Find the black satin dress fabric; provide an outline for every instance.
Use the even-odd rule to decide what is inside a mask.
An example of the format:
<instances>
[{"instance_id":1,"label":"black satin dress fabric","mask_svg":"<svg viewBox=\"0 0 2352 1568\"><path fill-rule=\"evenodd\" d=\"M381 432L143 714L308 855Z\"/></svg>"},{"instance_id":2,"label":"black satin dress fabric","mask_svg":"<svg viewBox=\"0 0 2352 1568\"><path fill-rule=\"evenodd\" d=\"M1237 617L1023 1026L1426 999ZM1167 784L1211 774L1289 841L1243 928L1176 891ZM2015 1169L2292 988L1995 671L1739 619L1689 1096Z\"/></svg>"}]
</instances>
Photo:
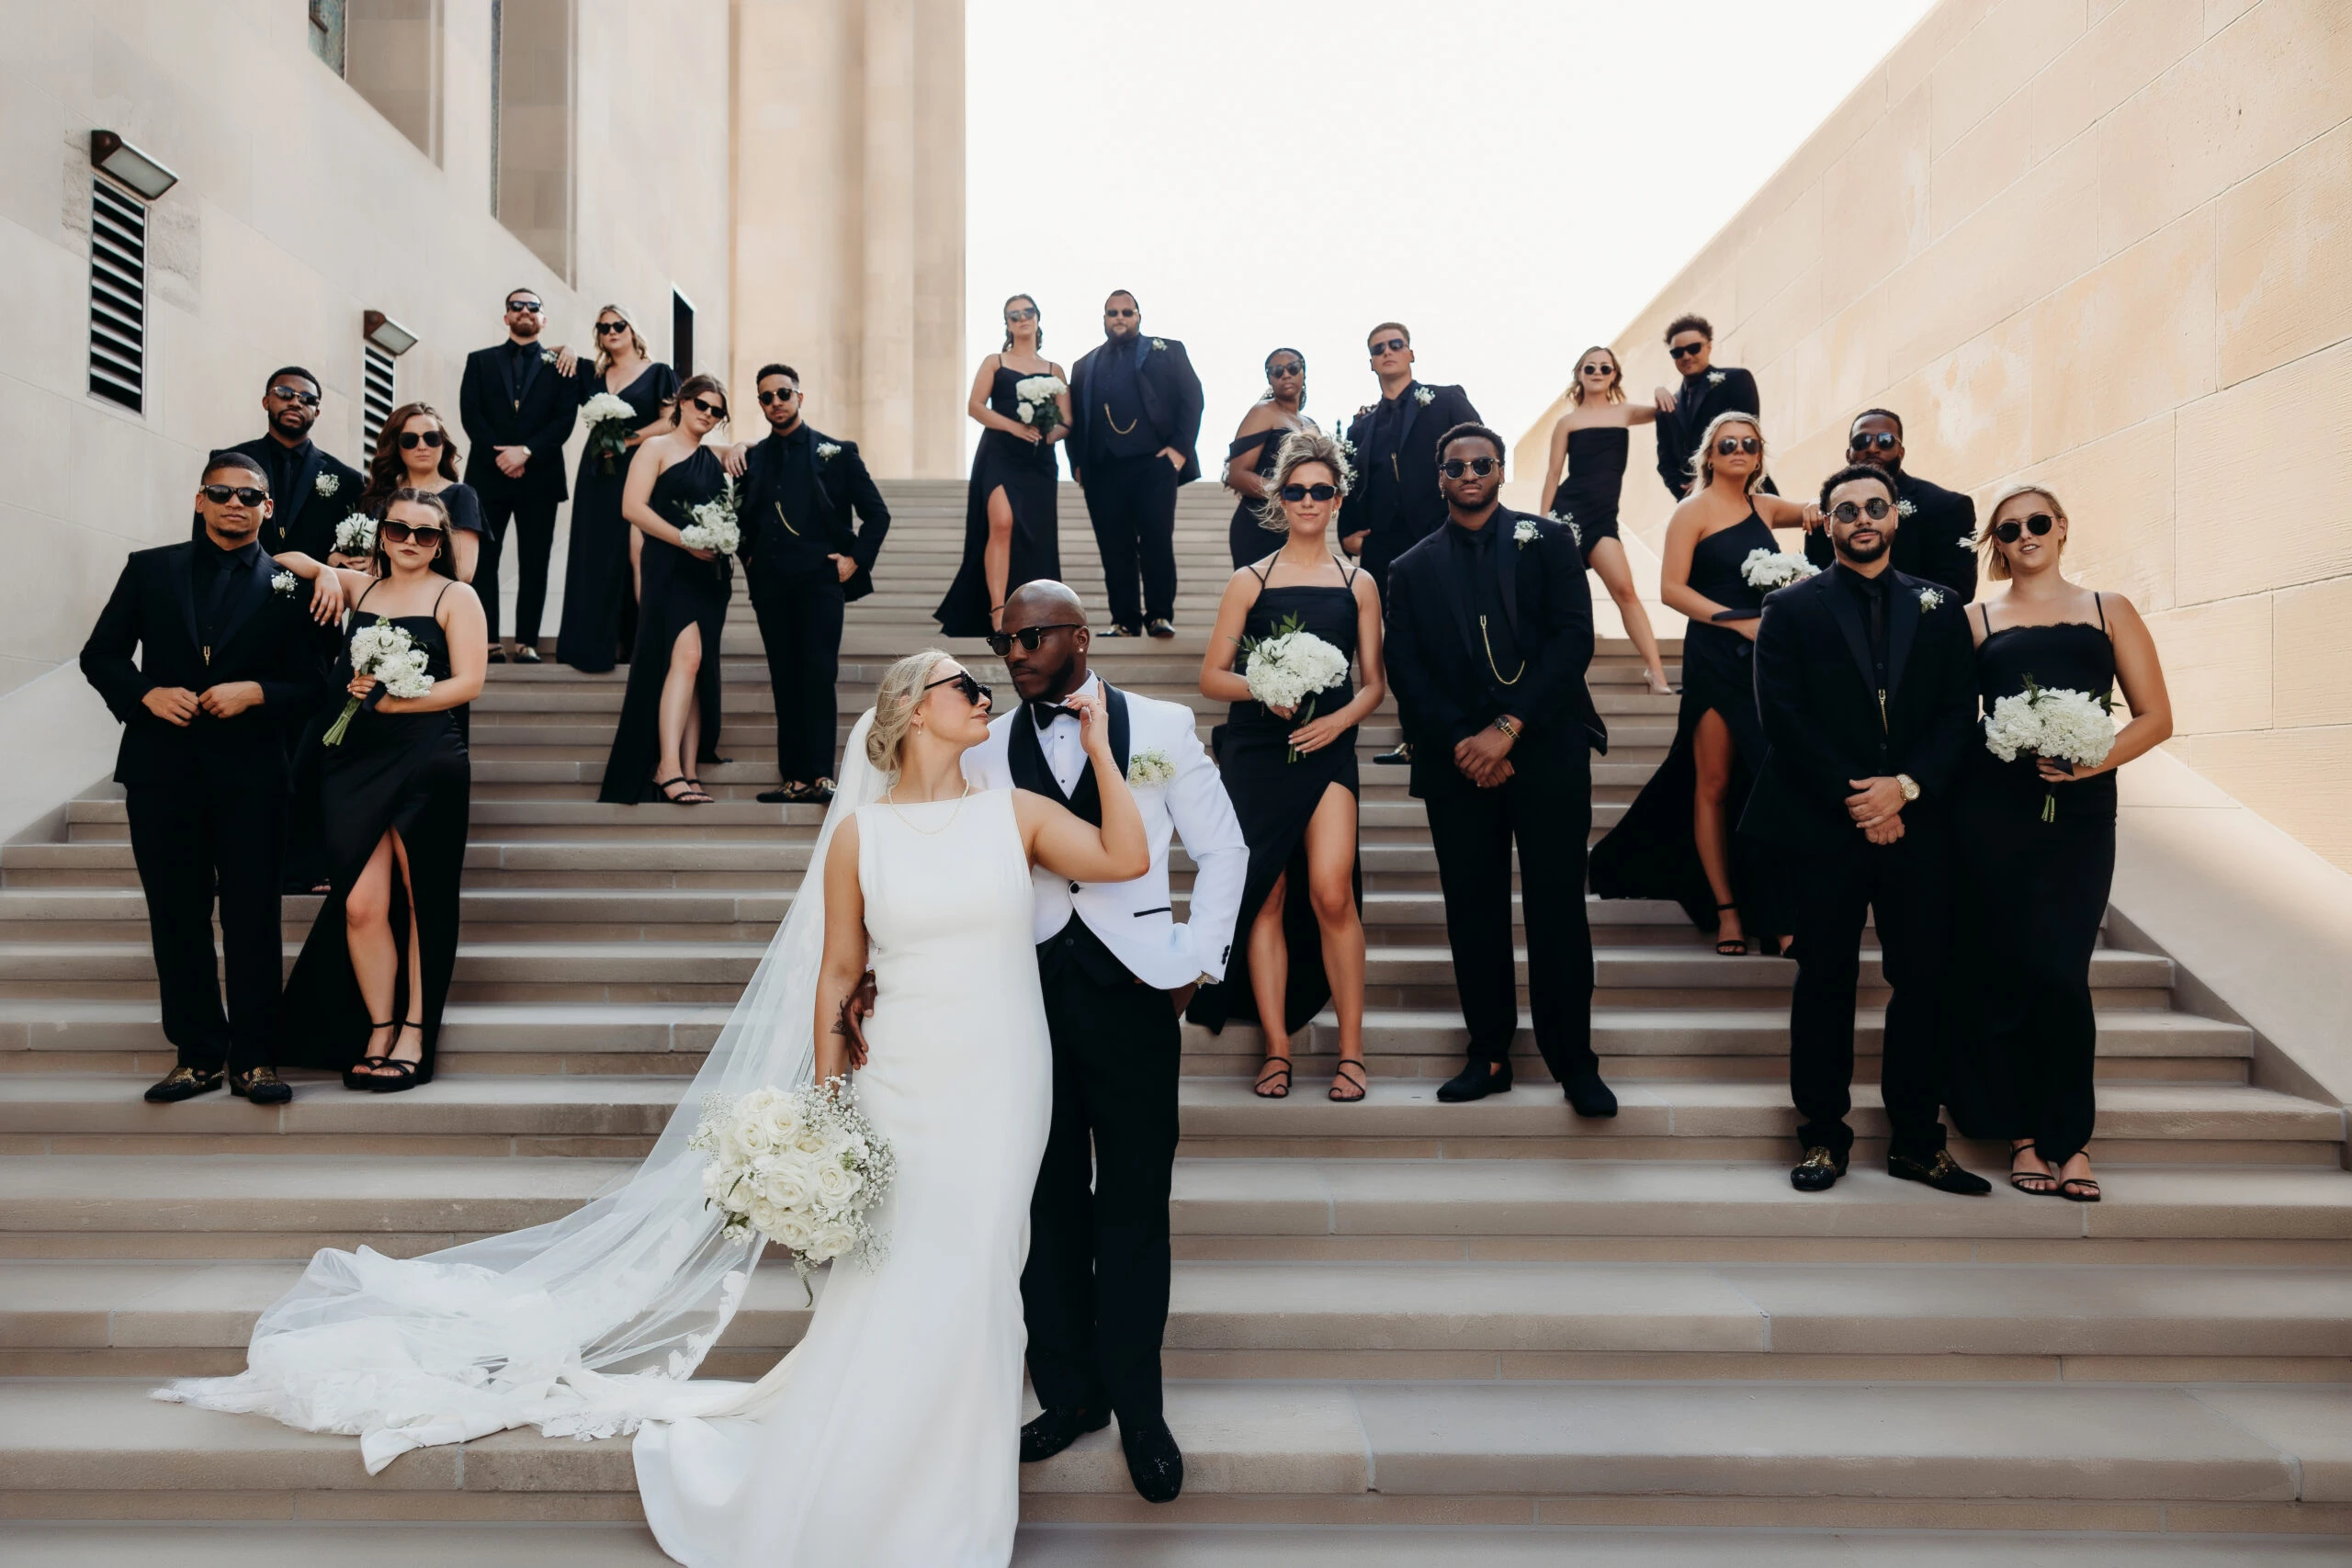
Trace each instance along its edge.
<instances>
[{"instance_id":1,"label":"black satin dress fabric","mask_svg":"<svg viewBox=\"0 0 2352 1568\"><path fill-rule=\"evenodd\" d=\"M1571 518L1580 551L1589 563L1594 547L1600 539L1618 537L1620 498L1630 449L1629 431L1623 426L1571 430L1566 446L1566 468L1551 505L1552 515Z\"/></svg>"},{"instance_id":2,"label":"black satin dress fabric","mask_svg":"<svg viewBox=\"0 0 2352 1568\"><path fill-rule=\"evenodd\" d=\"M1289 736L1301 723L1342 707L1355 694L1351 680L1314 696L1312 714L1302 707L1291 719L1282 719L1253 699L1235 703L1212 737L1222 776L1250 854L1226 979L1197 993L1186 1012L1191 1021L1218 1032L1228 1020L1255 1022L1259 1016L1251 987L1247 942L1253 925L1276 880L1288 874L1282 918L1288 962L1284 1027L1294 1032L1305 1027L1331 998L1322 958L1320 931L1308 897L1305 837L1310 819L1334 782L1361 797L1354 728L1327 747L1288 761ZM1295 614L1301 627L1355 658L1359 611L1351 587L1297 585L1263 588L1244 621L1244 637L1265 637ZM1362 909L1361 857L1354 869L1355 901ZM1357 570L1349 563L1342 567L1351 585Z\"/></svg>"},{"instance_id":3,"label":"black satin dress fabric","mask_svg":"<svg viewBox=\"0 0 2352 1568\"><path fill-rule=\"evenodd\" d=\"M642 540L640 560L642 592L637 637L622 711L599 793L600 802L630 803L662 799L650 773L659 750L658 707L677 637L690 626L700 627L702 656L696 684L701 729L698 762L715 762L721 723L721 638L732 583L732 558L723 556L707 562L683 548L649 535ZM654 481L650 503L663 518L683 528L690 522L690 509L721 493L727 478L717 456L706 446L663 471Z\"/></svg>"},{"instance_id":4,"label":"black satin dress fabric","mask_svg":"<svg viewBox=\"0 0 2352 1568\"><path fill-rule=\"evenodd\" d=\"M1963 954L1952 984L1950 1105L1962 1132L1973 1137L2034 1140L2041 1157L2056 1167L2080 1151L2093 1134L2097 1030L2088 970L2108 904L2115 861L2117 781L2113 771L2075 783L2045 784L2029 756L2005 763L1979 743L1962 768L1954 800ZM1984 709L2035 684L2102 695L2113 690L2113 648L2104 624L2072 623L1994 630L1979 647L1979 685ZM2052 821L2041 820L2046 803L2054 803Z\"/></svg>"},{"instance_id":5,"label":"black satin dress fabric","mask_svg":"<svg viewBox=\"0 0 2352 1568\"><path fill-rule=\"evenodd\" d=\"M1057 512L1058 463L1056 445L1041 441L1034 446L1019 436L991 428L983 431L975 456L968 486L963 556L956 577L933 615L947 637L983 637L993 629L989 619L994 607L985 570L989 498L999 487L1004 490L1013 520L1006 584L1007 595L1028 581L1060 579ZM1018 402L1014 389L1021 380L1038 374L999 366L989 397L989 407L1008 418L1016 417Z\"/></svg>"},{"instance_id":6,"label":"black satin dress fabric","mask_svg":"<svg viewBox=\"0 0 2352 1568\"><path fill-rule=\"evenodd\" d=\"M1595 894L1605 898L1669 898L1680 904L1696 927L1711 932L1721 924L1715 898L1698 856L1693 829L1695 790L1694 734L1708 711L1722 715L1734 740L1735 765L1724 802L1725 836L1734 894L1744 930L1751 937L1786 932L1788 917L1776 890L1766 845L1736 830L1767 748L1754 689L1752 641L1729 626L1691 622L1683 639L1683 686L1676 732L1669 752L1621 819L1593 849L1589 880ZM1725 608L1760 612L1764 594L1743 577L1741 566L1751 550L1780 548L1770 530L1753 511L1739 523L1700 540L1693 549L1689 586Z\"/></svg>"},{"instance_id":7,"label":"black satin dress fabric","mask_svg":"<svg viewBox=\"0 0 2352 1568\"><path fill-rule=\"evenodd\" d=\"M1286 536L1284 530L1265 528L1259 522L1261 501L1245 495L1240 498L1228 525L1228 544L1232 565L1236 570L1260 560L1281 547ZM1236 439L1228 446L1227 461L1256 450L1257 456L1253 469L1261 480L1272 479L1281 441L1292 431L1286 427L1277 427Z\"/></svg>"},{"instance_id":8,"label":"black satin dress fabric","mask_svg":"<svg viewBox=\"0 0 2352 1568\"><path fill-rule=\"evenodd\" d=\"M637 611L629 553L630 526L621 514L621 500L633 449L607 458L593 449L583 449L575 476L557 657L563 663L586 673L605 672L626 660L634 646ZM656 418L679 384L670 366L653 361L616 394L632 405L639 427ZM592 362L582 362L575 376L581 404L609 389Z\"/></svg>"},{"instance_id":9,"label":"black satin dress fabric","mask_svg":"<svg viewBox=\"0 0 2352 1568\"><path fill-rule=\"evenodd\" d=\"M364 709L354 716L341 744L319 749L319 811L331 891L306 939L285 991L280 1065L340 1070L356 1062L368 1047L370 1022L420 1021L424 1049L417 1081L430 1080L458 940L460 884L468 834L471 767L456 710L399 715ZM350 962L345 914L345 899L388 829L398 833L409 867L406 891L395 863L390 922L400 957L390 1020L371 1020ZM353 631L386 619L405 629L428 654L428 672L438 682L452 675L447 636L432 615L379 616L361 607L350 617ZM422 956L423 997L408 995L408 953L411 893ZM347 641L335 678L338 693L352 678Z\"/></svg>"}]
</instances>

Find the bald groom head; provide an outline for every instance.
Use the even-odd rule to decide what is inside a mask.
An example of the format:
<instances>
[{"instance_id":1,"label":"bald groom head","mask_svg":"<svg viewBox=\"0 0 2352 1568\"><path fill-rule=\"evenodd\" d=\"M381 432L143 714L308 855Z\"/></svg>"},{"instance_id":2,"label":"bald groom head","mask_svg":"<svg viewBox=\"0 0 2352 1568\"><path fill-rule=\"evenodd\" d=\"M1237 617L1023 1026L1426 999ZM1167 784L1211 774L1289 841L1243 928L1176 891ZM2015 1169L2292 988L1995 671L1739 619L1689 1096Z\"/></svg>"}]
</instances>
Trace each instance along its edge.
<instances>
[{"instance_id":1,"label":"bald groom head","mask_svg":"<svg viewBox=\"0 0 2352 1568\"><path fill-rule=\"evenodd\" d=\"M1024 702L1057 700L1083 683L1088 676L1087 651L1091 638L1081 600L1069 586L1053 580L1033 580L1009 593L1001 615L1001 631L990 643L1004 660L1011 680Z\"/></svg>"}]
</instances>

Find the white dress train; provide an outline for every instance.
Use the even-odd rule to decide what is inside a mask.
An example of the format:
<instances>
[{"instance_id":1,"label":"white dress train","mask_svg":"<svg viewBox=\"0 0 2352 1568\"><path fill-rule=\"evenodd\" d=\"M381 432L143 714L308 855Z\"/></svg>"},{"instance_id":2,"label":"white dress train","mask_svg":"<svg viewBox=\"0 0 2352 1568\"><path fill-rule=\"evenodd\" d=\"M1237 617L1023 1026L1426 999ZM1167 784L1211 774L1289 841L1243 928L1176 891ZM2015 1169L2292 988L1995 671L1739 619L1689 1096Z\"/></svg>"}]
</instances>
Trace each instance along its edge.
<instances>
[{"instance_id":1,"label":"white dress train","mask_svg":"<svg viewBox=\"0 0 2352 1568\"><path fill-rule=\"evenodd\" d=\"M1028 1207L1050 1120L1051 1056L1030 931L1032 882L1008 790L916 806L869 805L858 811L859 868L878 999L866 1029L870 1061L854 1077L858 1104L896 1151L897 1179L879 1217L889 1248L877 1265L835 1264L802 1345L757 1385L707 1383L709 1413L684 1419L649 1418L638 1433L634 1459L647 1517L665 1551L692 1568L1001 1568L1010 1560L1018 1517L1018 1428L1025 1335L1018 1282L1027 1249Z\"/></svg>"}]
</instances>

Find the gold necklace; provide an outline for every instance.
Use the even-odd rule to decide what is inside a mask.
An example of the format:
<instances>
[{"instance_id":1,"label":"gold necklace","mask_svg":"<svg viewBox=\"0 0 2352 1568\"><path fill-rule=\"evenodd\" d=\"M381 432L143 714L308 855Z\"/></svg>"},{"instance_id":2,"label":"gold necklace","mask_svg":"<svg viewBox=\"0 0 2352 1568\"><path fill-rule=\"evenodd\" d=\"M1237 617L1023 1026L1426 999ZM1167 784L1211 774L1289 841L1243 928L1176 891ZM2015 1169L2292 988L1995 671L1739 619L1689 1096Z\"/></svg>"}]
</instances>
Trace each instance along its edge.
<instances>
[{"instance_id":1,"label":"gold necklace","mask_svg":"<svg viewBox=\"0 0 2352 1568\"><path fill-rule=\"evenodd\" d=\"M966 780L963 792L956 800L956 808L940 828L930 829L921 829L905 818L894 801L895 784L885 795L884 802L905 827L923 836L936 836L947 830L960 814L961 806L971 792L970 782ZM938 804L935 800L917 804Z\"/></svg>"},{"instance_id":2,"label":"gold necklace","mask_svg":"<svg viewBox=\"0 0 2352 1568\"><path fill-rule=\"evenodd\" d=\"M1510 677L1501 677L1495 661L1487 631L1487 616L1481 613L1479 619L1482 640L1489 665L1498 681L1506 685L1515 685L1523 676L1527 664L1523 656L1517 673Z\"/></svg>"},{"instance_id":3,"label":"gold necklace","mask_svg":"<svg viewBox=\"0 0 2352 1568\"><path fill-rule=\"evenodd\" d=\"M1131 421L1127 427L1122 428L1117 425L1107 400L1104 405L1105 421L1116 434L1123 435L1130 434L1135 430L1137 421Z\"/></svg>"}]
</instances>

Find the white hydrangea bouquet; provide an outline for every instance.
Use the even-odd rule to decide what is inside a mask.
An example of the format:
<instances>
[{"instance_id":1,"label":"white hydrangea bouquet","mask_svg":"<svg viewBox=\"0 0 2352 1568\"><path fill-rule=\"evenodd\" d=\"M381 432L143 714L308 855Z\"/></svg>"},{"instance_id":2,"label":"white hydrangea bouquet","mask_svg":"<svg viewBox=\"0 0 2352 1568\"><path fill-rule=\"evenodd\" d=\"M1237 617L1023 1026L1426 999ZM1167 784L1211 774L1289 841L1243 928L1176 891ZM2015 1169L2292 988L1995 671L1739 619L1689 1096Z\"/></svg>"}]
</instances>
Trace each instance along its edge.
<instances>
[{"instance_id":1,"label":"white hydrangea bouquet","mask_svg":"<svg viewBox=\"0 0 2352 1568\"><path fill-rule=\"evenodd\" d=\"M1059 378L1048 374L1023 378L1015 383L1016 418L1022 423L1038 430L1041 435L1048 435L1061 423L1057 399L1068 388Z\"/></svg>"},{"instance_id":2,"label":"white hydrangea bouquet","mask_svg":"<svg viewBox=\"0 0 2352 1568\"><path fill-rule=\"evenodd\" d=\"M2092 695L2070 689L2041 687L2028 675L2025 693L1997 699L1984 724L1986 749L2004 762L2025 755L2093 767L2103 764L2111 749L2115 735L2109 694ZM2041 821L2055 820L2055 791L2046 791Z\"/></svg>"},{"instance_id":3,"label":"white hydrangea bouquet","mask_svg":"<svg viewBox=\"0 0 2352 1568\"><path fill-rule=\"evenodd\" d=\"M605 474L616 473L616 461L627 457L628 438L634 434L639 422L635 408L623 398L607 390L593 395L582 407L581 419L588 426L588 449L599 456Z\"/></svg>"},{"instance_id":4,"label":"white hydrangea bouquet","mask_svg":"<svg viewBox=\"0 0 2352 1568\"><path fill-rule=\"evenodd\" d=\"M723 1213L729 1239L740 1239L755 1231L787 1250L802 1282L820 1265L848 1256L872 1266L886 1251L886 1238L874 1229L874 1216L895 1175L895 1156L888 1143L857 1110L848 1079L838 1077L792 1090L763 1088L740 1098L711 1096L688 1146L707 1156L702 1180L707 1202Z\"/></svg>"},{"instance_id":5,"label":"white hydrangea bouquet","mask_svg":"<svg viewBox=\"0 0 2352 1568\"><path fill-rule=\"evenodd\" d=\"M1741 571L1744 580L1751 586L1766 592L1800 581L1817 574L1820 570L1800 554L1758 548L1750 551L1742 563Z\"/></svg>"},{"instance_id":6,"label":"white hydrangea bouquet","mask_svg":"<svg viewBox=\"0 0 2352 1568\"><path fill-rule=\"evenodd\" d=\"M741 544L736 480L729 477L719 495L687 509L688 524L681 529L681 539L688 547L708 549L723 556L735 554Z\"/></svg>"},{"instance_id":7,"label":"white hydrangea bouquet","mask_svg":"<svg viewBox=\"0 0 2352 1568\"><path fill-rule=\"evenodd\" d=\"M381 618L354 633L349 645L354 677L373 676L379 683L367 700L352 697L322 739L324 745L334 746L343 743L351 721L363 706L373 706L384 694L407 699L424 696L435 682L427 671L428 655L408 631L390 620Z\"/></svg>"},{"instance_id":8,"label":"white hydrangea bouquet","mask_svg":"<svg viewBox=\"0 0 2352 1568\"><path fill-rule=\"evenodd\" d=\"M1273 633L1264 637L1240 639L1238 646L1245 662L1244 678L1252 697L1271 709L1293 709L1292 723L1302 724L1313 716L1315 695L1346 682L1350 666L1348 656L1335 646L1303 628L1295 612L1278 623ZM1293 746L1285 760L1295 763L1302 754Z\"/></svg>"},{"instance_id":9,"label":"white hydrangea bouquet","mask_svg":"<svg viewBox=\"0 0 2352 1568\"><path fill-rule=\"evenodd\" d=\"M335 553L346 556L363 557L371 555L376 548L377 528L376 520L363 513L355 512L350 513L336 525L334 547Z\"/></svg>"}]
</instances>

